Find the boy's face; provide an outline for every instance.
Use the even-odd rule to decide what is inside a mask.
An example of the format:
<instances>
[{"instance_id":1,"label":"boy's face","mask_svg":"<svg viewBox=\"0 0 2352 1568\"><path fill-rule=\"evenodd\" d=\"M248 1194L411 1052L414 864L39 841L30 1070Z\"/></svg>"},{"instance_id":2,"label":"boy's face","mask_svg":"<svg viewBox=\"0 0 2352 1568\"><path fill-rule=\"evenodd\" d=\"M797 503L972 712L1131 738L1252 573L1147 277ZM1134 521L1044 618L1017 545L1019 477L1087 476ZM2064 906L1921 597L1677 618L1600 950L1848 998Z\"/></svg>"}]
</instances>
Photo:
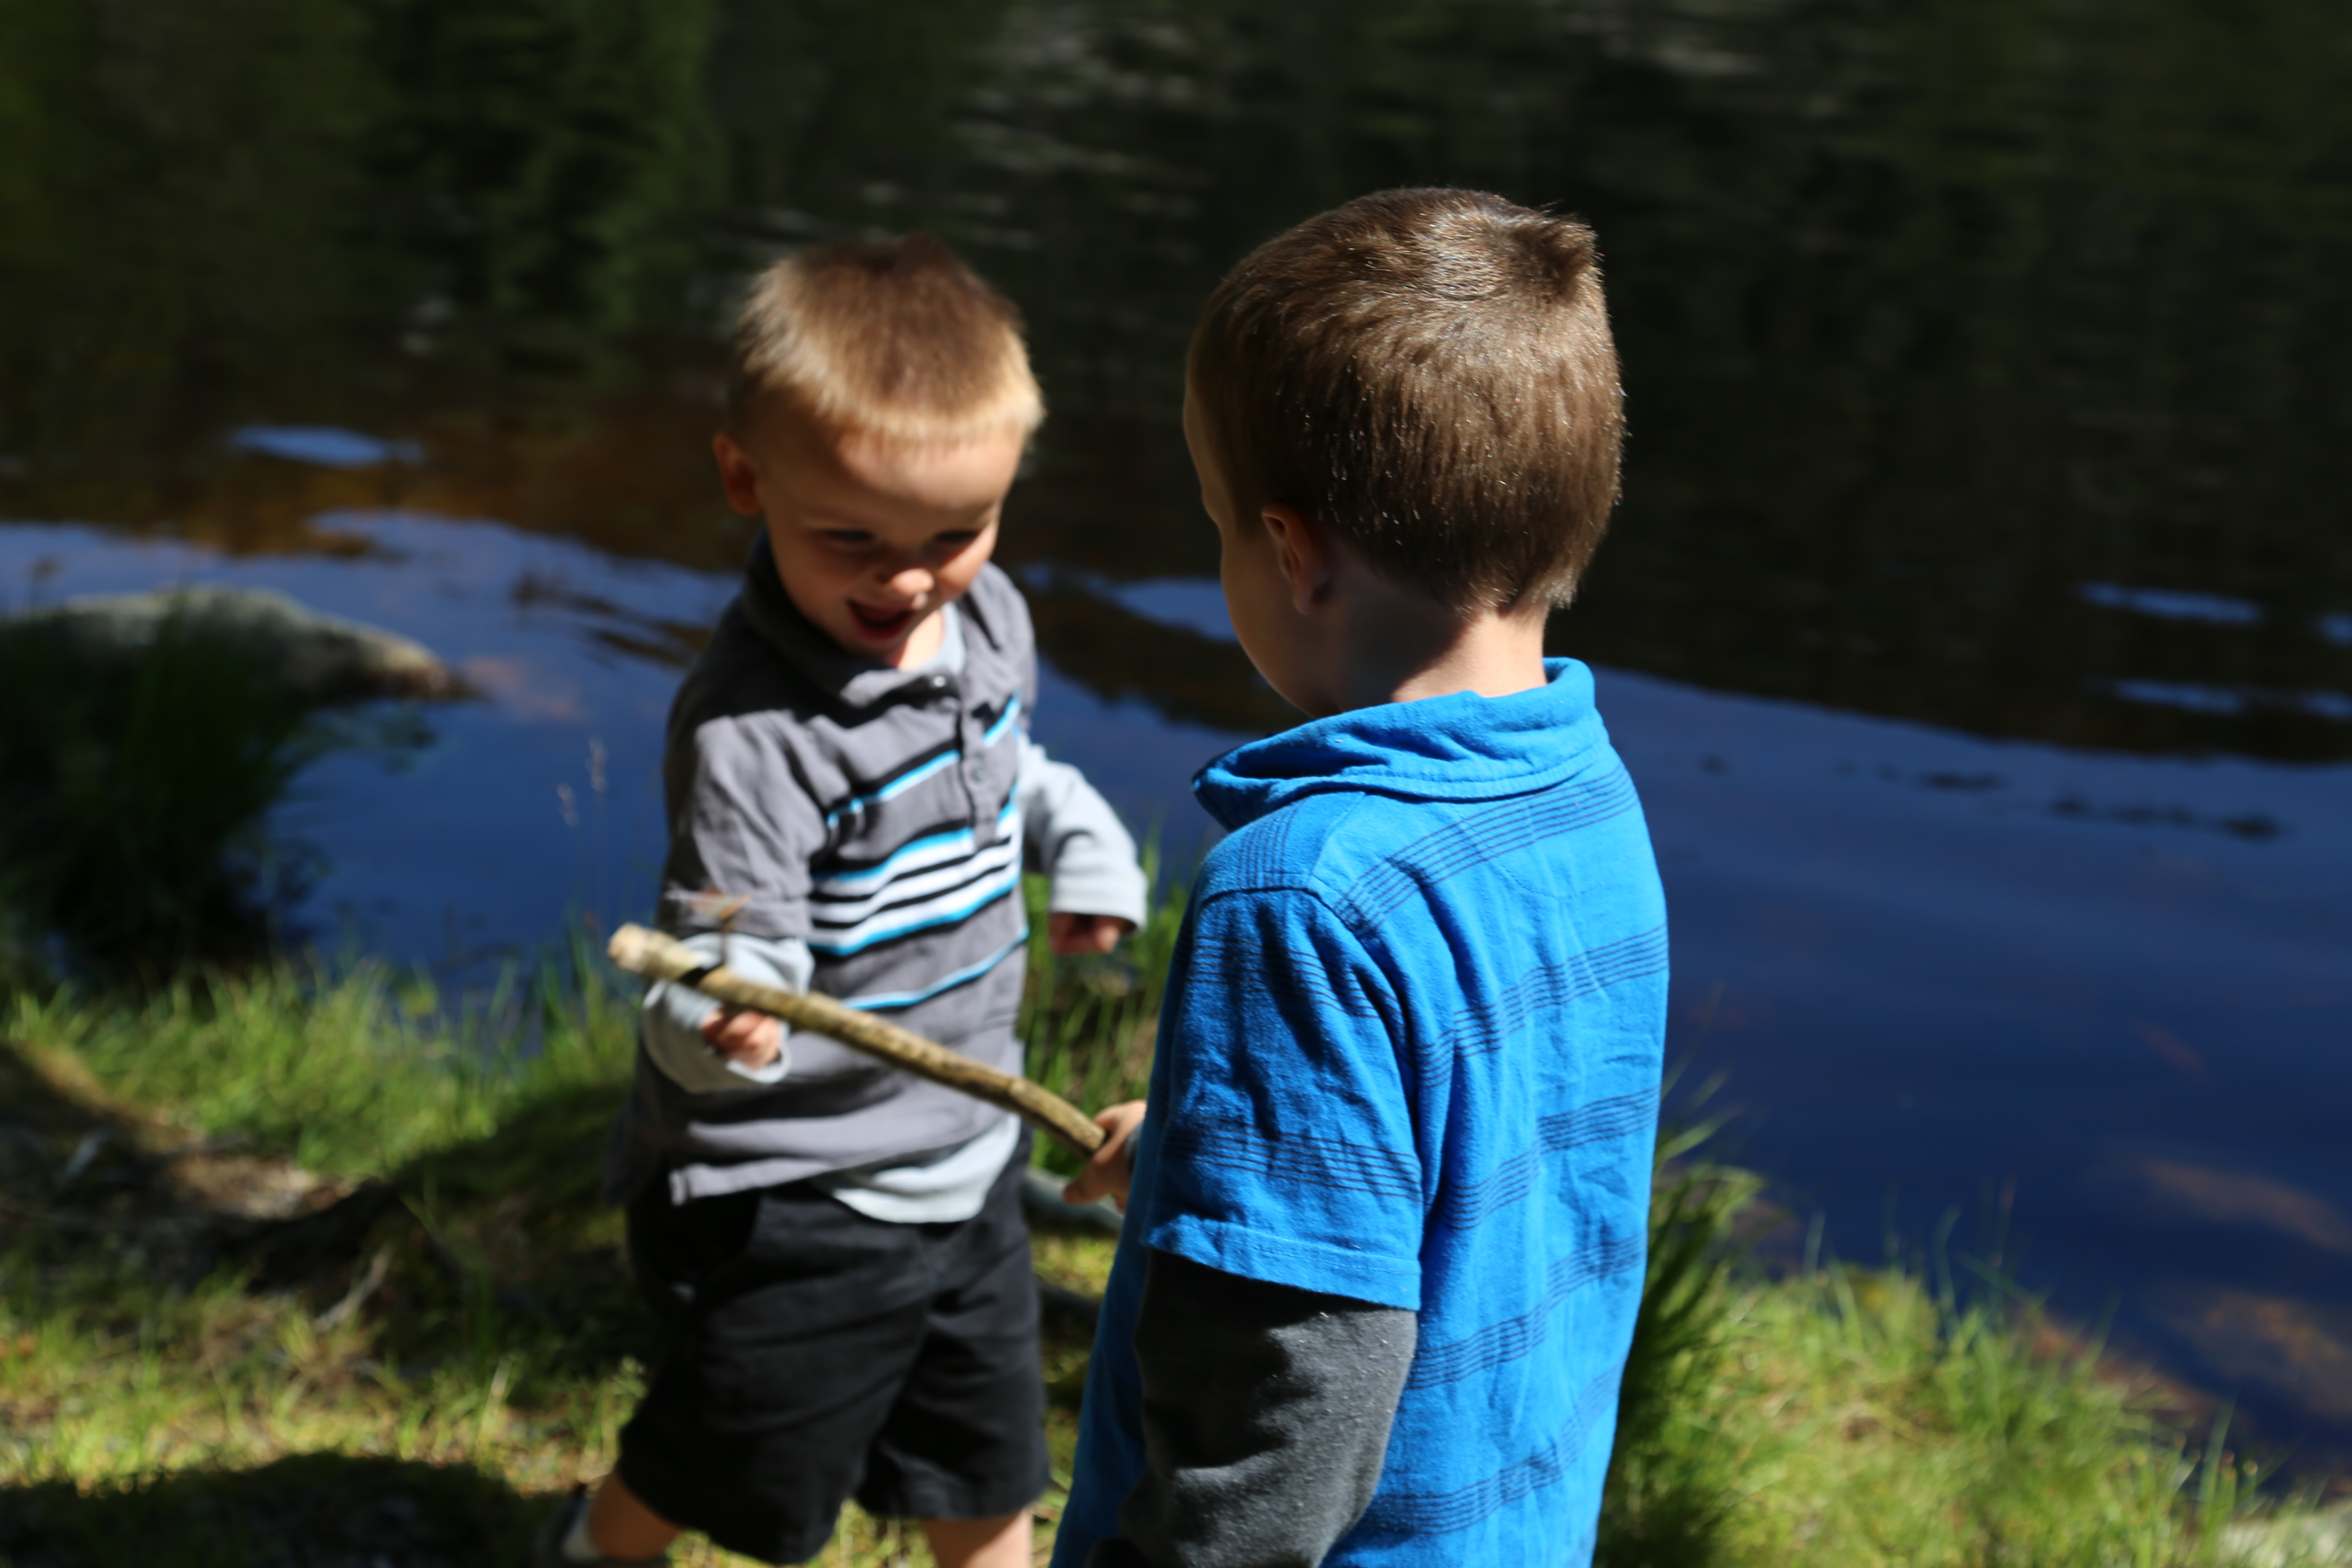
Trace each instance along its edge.
<instances>
[{"instance_id":1,"label":"boy's face","mask_svg":"<svg viewBox=\"0 0 2352 1568\"><path fill-rule=\"evenodd\" d=\"M1311 690L1312 632L1295 606L1295 587L1283 563L1281 544L1256 512L1243 517L1227 487L1196 395L1188 386L1182 426L1200 484L1203 507L1217 528L1221 544L1221 576L1230 620L1239 642L1255 668L1283 699L1312 716L1328 708Z\"/></svg>"},{"instance_id":2,"label":"boy's face","mask_svg":"<svg viewBox=\"0 0 2352 1568\"><path fill-rule=\"evenodd\" d=\"M757 410L741 434L719 433L713 445L729 500L739 511L764 518L782 584L794 605L843 648L900 668L920 664L937 651L942 639L941 608L964 595L993 551L1002 503L1025 447L1025 436L1013 429L952 446L915 447L826 431L793 410L770 405Z\"/></svg>"}]
</instances>

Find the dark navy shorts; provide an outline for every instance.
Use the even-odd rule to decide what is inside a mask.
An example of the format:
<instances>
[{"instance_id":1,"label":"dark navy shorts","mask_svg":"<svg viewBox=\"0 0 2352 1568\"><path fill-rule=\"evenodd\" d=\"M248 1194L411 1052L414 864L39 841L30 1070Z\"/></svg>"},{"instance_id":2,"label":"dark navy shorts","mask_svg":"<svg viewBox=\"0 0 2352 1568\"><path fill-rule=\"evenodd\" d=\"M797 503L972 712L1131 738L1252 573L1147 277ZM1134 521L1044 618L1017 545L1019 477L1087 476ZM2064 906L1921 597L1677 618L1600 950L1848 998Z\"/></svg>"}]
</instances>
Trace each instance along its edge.
<instances>
[{"instance_id":1,"label":"dark navy shorts","mask_svg":"<svg viewBox=\"0 0 2352 1568\"><path fill-rule=\"evenodd\" d=\"M653 1181L627 1210L629 1247L639 1288L669 1332L668 1345L642 1404L620 1435L619 1473L635 1494L669 1522L705 1532L722 1548L774 1563L803 1562L823 1548L846 1498L880 1516L954 1519L1001 1517L1028 1507L1049 1479L1037 1347L1038 1305L1018 1187L1027 1140L975 1216L963 1222L908 1226L869 1219L804 1183L672 1205L667 1181Z\"/></svg>"}]
</instances>

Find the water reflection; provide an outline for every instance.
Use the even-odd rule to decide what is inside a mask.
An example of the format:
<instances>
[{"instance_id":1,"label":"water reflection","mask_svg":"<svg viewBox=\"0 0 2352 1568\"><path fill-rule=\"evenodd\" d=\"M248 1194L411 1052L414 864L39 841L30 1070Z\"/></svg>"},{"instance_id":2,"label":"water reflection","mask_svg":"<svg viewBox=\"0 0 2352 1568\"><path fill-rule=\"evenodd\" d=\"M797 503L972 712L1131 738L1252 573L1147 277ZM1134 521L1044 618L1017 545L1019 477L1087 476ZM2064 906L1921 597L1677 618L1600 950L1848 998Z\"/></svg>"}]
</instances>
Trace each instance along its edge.
<instances>
[{"instance_id":1,"label":"water reflection","mask_svg":"<svg viewBox=\"0 0 2352 1568\"><path fill-rule=\"evenodd\" d=\"M330 756L305 773L272 824L280 839L307 845L323 868L301 916L305 934L324 948L349 942L395 959L457 970L527 955L578 913L607 923L639 911L657 873L661 835L656 771L661 722L677 679L677 660L642 658L673 626L707 627L731 588L706 573L614 560L572 542L415 512L340 510L313 519L314 531L341 546L331 554L259 552L233 556L183 541L63 525L17 525L0 531L0 580L17 579L35 559L57 562L48 590L58 596L176 583L277 588L320 610L403 631L431 647L477 695L434 713L435 742L393 773L363 755Z\"/></svg>"},{"instance_id":2,"label":"water reflection","mask_svg":"<svg viewBox=\"0 0 2352 1568\"><path fill-rule=\"evenodd\" d=\"M2241 1383L2249 1408L2273 1421L2345 1406L2352 1387L2323 1375L2329 1355L2352 1356L2352 1336L2313 1342L2327 1353L2266 1361L2193 1327L2207 1304L2249 1291L2317 1324L2352 1306L2352 1257L2338 1246L2337 1218L2352 1206L2336 1123L2352 1080L2339 1041L2352 1008L2352 771L2231 760L2149 759L1969 737L1925 727L1693 689L1628 672L1603 672L1600 693L1612 732L1643 789L1675 922L1675 1047L1700 1074L1719 1070L1746 1121L1747 1155L1827 1214L1832 1246L1873 1259L1890 1227L1916 1255L1958 1207L1963 1251L2004 1205L2030 1278L2086 1319L2116 1300L2125 1339L2221 1386Z\"/></svg>"},{"instance_id":3,"label":"water reflection","mask_svg":"<svg viewBox=\"0 0 2352 1568\"><path fill-rule=\"evenodd\" d=\"M370 411L474 478L519 461L536 483L490 514L701 564L704 481L657 483L707 410L696 373L732 277L780 246L874 226L930 225L969 250L1024 304L1058 413L1024 503L1040 557L1134 578L1203 572L1172 416L1177 355L1194 305L1229 258L1286 220L1370 185L1444 179L1581 209L1603 234L1637 431L1622 524L1560 645L1673 677L2011 734L2143 749L2213 748L2310 759L2352 755L2352 562L2339 521L2348 412L2339 360L2352 198L2330 174L2352 149L2352 102L2335 89L2336 16L2325 0L2267 0L2222 14L2185 0L1985 7L1960 0L1774 0L1706 8L1658 0L935 2L917 26L854 7L264 0L228 12L45 0L19 8L0 67L32 132L0 142L7 298L42 303L0 316L0 433L19 515L188 518L242 488L212 432ZM2148 615L2148 595L2189 592L2256 608L2252 617ZM1093 633L1074 622L1068 668L1088 669Z\"/></svg>"}]
</instances>

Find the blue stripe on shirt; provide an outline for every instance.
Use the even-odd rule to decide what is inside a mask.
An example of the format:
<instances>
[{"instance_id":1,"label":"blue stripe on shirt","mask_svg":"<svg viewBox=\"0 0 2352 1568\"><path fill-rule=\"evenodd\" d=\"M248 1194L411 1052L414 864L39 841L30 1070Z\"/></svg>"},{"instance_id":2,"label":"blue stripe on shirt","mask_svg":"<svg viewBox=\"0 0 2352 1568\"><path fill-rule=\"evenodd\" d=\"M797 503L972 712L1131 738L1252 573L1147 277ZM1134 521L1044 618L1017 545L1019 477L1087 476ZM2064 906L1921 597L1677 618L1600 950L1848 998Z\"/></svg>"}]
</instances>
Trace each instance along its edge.
<instances>
[{"instance_id":1,"label":"blue stripe on shirt","mask_svg":"<svg viewBox=\"0 0 2352 1568\"><path fill-rule=\"evenodd\" d=\"M813 879L815 889L822 894L861 896L867 884L883 884L892 879L906 858L947 846L979 847L969 827L958 827L931 833L909 841L876 864L852 870L818 874ZM1000 837L1018 814L1018 798L1009 800L996 820ZM954 863L945 858L919 868L929 871Z\"/></svg>"},{"instance_id":2,"label":"blue stripe on shirt","mask_svg":"<svg viewBox=\"0 0 2352 1568\"><path fill-rule=\"evenodd\" d=\"M1010 697L1003 710L983 733L982 740L984 745L994 745L1013 724L1021 710L1020 695L1016 692Z\"/></svg>"},{"instance_id":3,"label":"blue stripe on shirt","mask_svg":"<svg viewBox=\"0 0 2352 1568\"><path fill-rule=\"evenodd\" d=\"M881 784L865 792L854 795L827 812L824 821L828 828L835 826L845 816L859 812L903 793L943 770L956 765L961 759L961 749L950 749L909 768Z\"/></svg>"},{"instance_id":4,"label":"blue stripe on shirt","mask_svg":"<svg viewBox=\"0 0 2352 1568\"><path fill-rule=\"evenodd\" d=\"M1021 868L1017 861L987 876L969 898L926 919L877 931L854 936L837 942L825 942L813 935L807 941L812 951L830 958L848 957L877 943L953 924L969 918L1020 888ZM873 922L859 921L861 927Z\"/></svg>"},{"instance_id":5,"label":"blue stripe on shirt","mask_svg":"<svg viewBox=\"0 0 2352 1568\"><path fill-rule=\"evenodd\" d=\"M911 991L866 994L842 998L845 1005L864 1010L888 1010L913 1006L956 987L981 978L1024 946L1029 933L1025 924L1020 935L1012 943L981 962L954 972L928 987Z\"/></svg>"}]
</instances>

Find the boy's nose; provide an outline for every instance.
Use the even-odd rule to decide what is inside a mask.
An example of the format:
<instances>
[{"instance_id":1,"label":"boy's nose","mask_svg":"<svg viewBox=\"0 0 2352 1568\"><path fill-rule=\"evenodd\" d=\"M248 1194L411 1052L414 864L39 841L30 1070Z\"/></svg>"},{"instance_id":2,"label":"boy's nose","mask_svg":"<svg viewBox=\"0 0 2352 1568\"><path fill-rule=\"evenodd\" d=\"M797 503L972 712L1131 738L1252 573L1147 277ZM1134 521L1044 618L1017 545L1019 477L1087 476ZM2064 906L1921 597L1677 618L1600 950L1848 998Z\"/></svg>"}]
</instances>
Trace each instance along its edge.
<instances>
[{"instance_id":1,"label":"boy's nose","mask_svg":"<svg viewBox=\"0 0 2352 1568\"><path fill-rule=\"evenodd\" d=\"M896 571L886 578L885 586L895 595L908 599L919 598L930 592L935 584L934 575L929 569L919 566L908 566Z\"/></svg>"}]
</instances>

